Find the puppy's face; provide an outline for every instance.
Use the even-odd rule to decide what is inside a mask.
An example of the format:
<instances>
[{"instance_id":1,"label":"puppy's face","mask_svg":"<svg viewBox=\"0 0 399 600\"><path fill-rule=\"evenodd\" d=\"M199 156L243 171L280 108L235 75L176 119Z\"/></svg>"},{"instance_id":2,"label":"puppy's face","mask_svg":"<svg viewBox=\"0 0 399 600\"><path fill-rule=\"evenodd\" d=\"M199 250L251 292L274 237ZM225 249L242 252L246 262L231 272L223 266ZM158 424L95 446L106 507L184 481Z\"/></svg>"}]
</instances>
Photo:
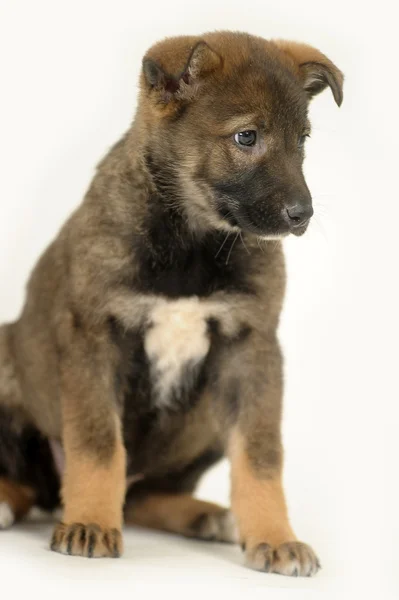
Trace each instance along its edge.
<instances>
[{"instance_id":1,"label":"puppy's face","mask_svg":"<svg viewBox=\"0 0 399 600\"><path fill-rule=\"evenodd\" d=\"M221 34L205 35L205 40L192 44L183 68L177 76L169 75L163 64L146 58L144 68L150 101L155 100L151 114L153 143L157 146L164 163L168 165L179 184L179 193L192 224L203 223L220 229L249 231L261 237L276 238L290 233L301 235L305 230L313 213L311 197L302 172L305 142L310 133L307 110L310 97L330 84L338 104L342 98L342 74L322 54L306 46L269 42L241 34ZM162 43L174 46L181 52L182 37Z\"/></svg>"}]
</instances>

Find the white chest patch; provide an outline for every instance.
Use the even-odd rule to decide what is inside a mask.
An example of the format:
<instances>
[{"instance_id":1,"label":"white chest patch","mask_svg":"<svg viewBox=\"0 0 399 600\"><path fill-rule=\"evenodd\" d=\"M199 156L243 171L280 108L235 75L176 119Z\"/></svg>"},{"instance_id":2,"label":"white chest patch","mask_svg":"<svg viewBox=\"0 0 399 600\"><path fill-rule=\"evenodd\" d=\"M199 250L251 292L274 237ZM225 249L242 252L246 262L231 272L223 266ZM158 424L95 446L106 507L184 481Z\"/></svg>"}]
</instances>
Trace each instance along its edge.
<instances>
[{"instance_id":1,"label":"white chest patch","mask_svg":"<svg viewBox=\"0 0 399 600\"><path fill-rule=\"evenodd\" d=\"M182 384L183 375L186 375L187 371L195 372L201 364L209 351L210 343L207 324L207 318L210 310L195 297L173 301L163 301L152 310L150 317L151 325L145 336L144 345L147 356L150 361L151 378L157 400L158 406L167 406L173 394L179 394Z\"/></svg>"}]
</instances>

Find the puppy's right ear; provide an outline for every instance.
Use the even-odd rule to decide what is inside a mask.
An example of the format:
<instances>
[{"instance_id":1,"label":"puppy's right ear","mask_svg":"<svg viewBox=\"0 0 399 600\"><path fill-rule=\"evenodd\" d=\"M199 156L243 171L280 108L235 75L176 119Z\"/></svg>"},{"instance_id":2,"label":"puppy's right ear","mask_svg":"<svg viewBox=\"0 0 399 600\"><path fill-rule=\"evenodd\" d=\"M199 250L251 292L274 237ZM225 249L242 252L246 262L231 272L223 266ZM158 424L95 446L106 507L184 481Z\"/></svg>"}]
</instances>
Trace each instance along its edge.
<instances>
[{"instance_id":1,"label":"puppy's right ear","mask_svg":"<svg viewBox=\"0 0 399 600\"><path fill-rule=\"evenodd\" d=\"M186 44L182 43L185 38L176 40L172 38L160 43L150 50L143 60L143 77L145 86L156 102L166 104L190 100L194 97L206 77L221 65L222 59L206 42L199 40L194 43L192 38L187 38Z\"/></svg>"}]
</instances>

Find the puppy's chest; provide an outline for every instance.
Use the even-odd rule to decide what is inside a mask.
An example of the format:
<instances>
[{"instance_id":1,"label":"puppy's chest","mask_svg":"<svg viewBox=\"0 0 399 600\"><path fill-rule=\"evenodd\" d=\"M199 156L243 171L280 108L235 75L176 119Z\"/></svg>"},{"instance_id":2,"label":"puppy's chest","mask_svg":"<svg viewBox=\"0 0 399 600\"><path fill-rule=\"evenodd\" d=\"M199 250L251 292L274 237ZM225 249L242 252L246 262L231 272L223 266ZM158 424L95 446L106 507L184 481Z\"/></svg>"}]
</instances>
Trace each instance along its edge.
<instances>
[{"instance_id":1,"label":"puppy's chest","mask_svg":"<svg viewBox=\"0 0 399 600\"><path fill-rule=\"evenodd\" d=\"M177 300L162 301L154 307L149 316L149 325L143 335L143 347L149 367L149 377L151 389L151 396L154 404L159 407L170 407L174 404L190 401L190 397L198 386L206 359L210 351L211 341L209 326L210 313L206 305L196 297L190 297Z\"/></svg>"},{"instance_id":2,"label":"puppy's chest","mask_svg":"<svg viewBox=\"0 0 399 600\"><path fill-rule=\"evenodd\" d=\"M224 303L228 304L229 295L237 292L248 291L247 273L231 245L235 236L232 234L230 244L226 243L226 233L214 235L197 243L190 243L187 237L182 241L179 231L171 227L170 221L166 220L161 227L151 230L146 244L136 249L139 268L134 288L141 294L159 296L159 302L155 302L146 319L147 326L141 330L138 357L141 351L141 358L129 372L130 380L139 378L144 404L148 403L149 397L152 407L186 407L194 403L205 383L207 367L216 335L211 333L211 325L215 320L215 314L220 312L214 302L210 302L213 292L226 291ZM135 368L138 363L142 368Z\"/></svg>"}]
</instances>

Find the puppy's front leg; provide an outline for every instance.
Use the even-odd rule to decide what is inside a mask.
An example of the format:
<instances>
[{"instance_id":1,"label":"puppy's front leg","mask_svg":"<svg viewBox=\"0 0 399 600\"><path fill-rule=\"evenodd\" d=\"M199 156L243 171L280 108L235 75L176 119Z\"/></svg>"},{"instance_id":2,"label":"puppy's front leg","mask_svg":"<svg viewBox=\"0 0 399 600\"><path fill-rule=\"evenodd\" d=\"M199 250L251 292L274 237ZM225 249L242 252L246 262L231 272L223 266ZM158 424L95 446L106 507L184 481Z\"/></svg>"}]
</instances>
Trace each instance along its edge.
<instances>
[{"instance_id":1,"label":"puppy's front leg","mask_svg":"<svg viewBox=\"0 0 399 600\"><path fill-rule=\"evenodd\" d=\"M100 338L89 343L83 334L75 332L73 345L62 353L61 376L61 392L65 469L62 488L62 498L64 507L63 520L56 526L51 543L51 549L65 554L92 557L119 557L122 551L122 511L125 493L126 462L120 420L117 414L113 388L113 381L109 355Z\"/></svg>"},{"instance_id":2,"label":"puppy's front leg","mask_svg":"<svg viewBox=\"0 0 399 600\"><path fill-rule=\"evenodd\" d=\"M308 545L298 542L289 522L282 484L282 450L280 436L281 399L282 394L281 359L277 343L272 339L265 342L259 338L250 341L244 352L239 351L230 363L230 390L232 394L232 381L236 387L234 391L236 408L236 418L229 437L229 454L231 463L232 509L238 523L241 541L248 565L258 570L296 576L309 576L317 572L320 566L317 557Z\"/></svg>"}]
</instances>

